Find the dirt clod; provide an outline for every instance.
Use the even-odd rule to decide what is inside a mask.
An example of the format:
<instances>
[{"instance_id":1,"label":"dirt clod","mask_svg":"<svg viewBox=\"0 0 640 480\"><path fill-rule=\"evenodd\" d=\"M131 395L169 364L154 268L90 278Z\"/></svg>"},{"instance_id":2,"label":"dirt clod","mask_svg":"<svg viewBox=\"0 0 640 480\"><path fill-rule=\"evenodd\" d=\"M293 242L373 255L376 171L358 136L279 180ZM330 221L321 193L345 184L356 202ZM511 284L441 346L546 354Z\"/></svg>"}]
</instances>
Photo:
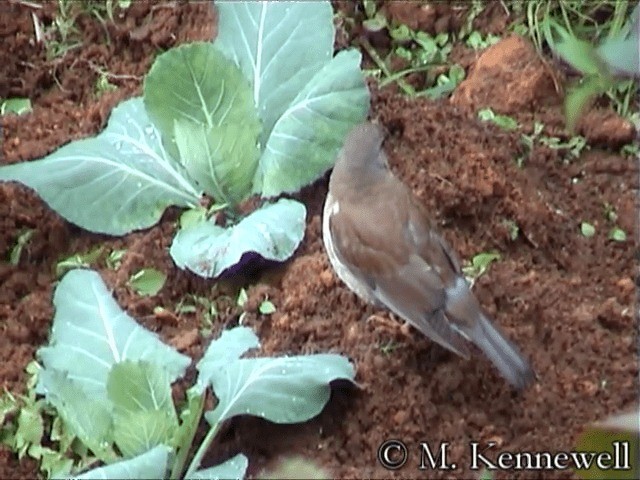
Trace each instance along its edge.
<instances>
[{"instance_id":1,"label":"dirt clod","mask_svg":"<svg viewBox=\"0 0 640 480\"><path fill-rule=\"evenodd\" d=\"M610 110L600 109L594 109L589 111L581 117L578 126L578 132L585 137L590 145L599 145L615 149L632 142L636 134L635 129L632 123L622 118L614 112Z\"/></svg>"},{"instance_id":2,"label":"dirt clod","mask_svg":"<svg viewBox=\"0 0 640 480\"><path fill-rule=\"evenodd\" d=\"M484 107L489 107L502 114L520 113L533 110L549 104L558 104L560 100L557 90L555 77L553 72L537 53L531 43L520 36L512 35L485 50L450 99L453 104L466 107L475 111Z\"/></svg>"}]
</instances>

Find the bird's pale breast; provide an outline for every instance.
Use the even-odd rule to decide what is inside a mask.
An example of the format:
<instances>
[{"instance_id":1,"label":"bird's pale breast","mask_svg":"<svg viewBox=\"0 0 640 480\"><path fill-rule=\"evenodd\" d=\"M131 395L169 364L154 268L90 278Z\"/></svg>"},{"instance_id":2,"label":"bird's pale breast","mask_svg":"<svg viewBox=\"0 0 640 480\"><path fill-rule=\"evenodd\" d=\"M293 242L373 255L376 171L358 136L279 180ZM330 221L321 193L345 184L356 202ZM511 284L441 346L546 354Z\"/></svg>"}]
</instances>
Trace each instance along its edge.
<instances>
[{"instance_id":1,"label":"bird's pale breast","mask_svg":"<svg viewBox=\"0 0 640 480\"><path fill-rule=\"evenodd\" d=\"M338 214L340 210L340 205L333 198L330 192L326 199L323 214L323 221L322 228L323 240L329 260L334 270L340 279L355 293L362 299L367 302L373 304L378 303L373 292L366 283L360 280L348 267L341 258L336 249L332 234L330 228L331 217Z\"/></svg>"}]
</instances>

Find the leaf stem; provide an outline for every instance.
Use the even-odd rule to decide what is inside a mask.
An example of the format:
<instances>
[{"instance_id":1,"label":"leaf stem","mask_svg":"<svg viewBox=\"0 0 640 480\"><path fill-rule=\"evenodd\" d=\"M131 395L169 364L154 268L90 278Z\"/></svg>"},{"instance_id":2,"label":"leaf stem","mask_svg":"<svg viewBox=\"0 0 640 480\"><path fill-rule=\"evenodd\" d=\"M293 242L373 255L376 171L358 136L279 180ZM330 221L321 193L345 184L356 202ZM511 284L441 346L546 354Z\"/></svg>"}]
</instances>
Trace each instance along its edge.
<instances>
[{"instance_id":1,"label":"leaf stem","mask_svg":"<svg viewBox=\"0 0 640 480\"><path fill-rule=\"evenodd\" d=\"M384 61L366 38L360 38L358 41L377 66L382 72L384 76L388 78L392 76L392 74ZM397 78L396 82L400 88L404 91L404 93L410 96L415 95L415 90L401 78Z\"/></svg>"},{"instance_id":2,"label":"leaf stem","mask_svg":"<svg viewBox=\"0 0 640 480\"><path fill-rule=\"evenodd\" d=\"M184 478L191 478L195 473L200 466L205 453L206 453L214 438L217 433L220 424L219 422L213 425L205 437L193 458L187 471Z\"/></svg>"},{"instance_id":3,"label":"leaf stem","mask_svg":"<svg viewBox=\"0 0 640 480\"><path fill-rule=\"evenodd\" d=\"M172 480L178 480L183 472L185 463L195 436L199 422L202 417L203 408L206 395L206 391L203 391L199 396L198 402L196 406L198 413L194 418L195 419L190 426L184 438L178 446L178 450L176 458L171 471L170 478Z\"/></svg>"}]
</instances>

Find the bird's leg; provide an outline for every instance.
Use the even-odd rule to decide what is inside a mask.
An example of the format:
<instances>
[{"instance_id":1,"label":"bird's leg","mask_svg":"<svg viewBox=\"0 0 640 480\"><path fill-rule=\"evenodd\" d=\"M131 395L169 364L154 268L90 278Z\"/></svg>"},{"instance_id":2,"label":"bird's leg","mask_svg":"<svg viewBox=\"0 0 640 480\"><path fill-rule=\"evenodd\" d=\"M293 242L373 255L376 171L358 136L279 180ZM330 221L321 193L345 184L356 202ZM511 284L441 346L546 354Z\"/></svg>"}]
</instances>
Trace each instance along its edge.
<instances>
[{"instance_id":1,"label":"bird's leg","mask_svg":"<svg viewBox=\"0 0 640 480\"><path fill-rule=\"evenodd\" d=\"M379 325L386 329L396 330L398 326L397 323L388 317L384 315L377 313L373 313L375 314L369 315L366 319L366 323L374 323Z\"/></svg>"},{"instance_id":2,"label":"bird's leg","mask_svg":"<svg viewBox=\"0 0 640 480\"><path fill-rule=\"evenodd\" d=\"M366 322L374 322L379 325L384 329L389 330L393 332L400 332L401 335L405 337L410 337L411 335L410 329L411 327L409 323L404 321L398 321L393 313L389 312L388 315L383 315L379 313L375 313L367 317Z\"/></svg>"}]
</instances>

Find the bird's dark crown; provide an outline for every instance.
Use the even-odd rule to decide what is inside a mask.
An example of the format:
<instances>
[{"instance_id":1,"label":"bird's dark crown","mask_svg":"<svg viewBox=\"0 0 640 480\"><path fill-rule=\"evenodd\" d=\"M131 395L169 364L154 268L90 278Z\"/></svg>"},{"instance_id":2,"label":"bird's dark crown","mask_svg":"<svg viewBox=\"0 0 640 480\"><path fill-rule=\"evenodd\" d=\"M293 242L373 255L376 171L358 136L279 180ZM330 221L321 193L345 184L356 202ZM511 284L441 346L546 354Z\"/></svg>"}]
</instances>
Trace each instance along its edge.
<instances>
[{"instance_id":1,"label":"bird's dark crown","mask_svg":"<svg viewBox=\"0 0 640 480\"><path fill-rule=\"evenodd\" d=\"M387 173L388 167L387 157L382 149L384 135L382 129L377 125L370 123L363 123L353 128L347 136L343 147L338 155L331 179L332 185L341 184L346 187L357 189L360 184L366 185L376 181L371 177L382 177Z\"/></svg>"}]
</instances>

